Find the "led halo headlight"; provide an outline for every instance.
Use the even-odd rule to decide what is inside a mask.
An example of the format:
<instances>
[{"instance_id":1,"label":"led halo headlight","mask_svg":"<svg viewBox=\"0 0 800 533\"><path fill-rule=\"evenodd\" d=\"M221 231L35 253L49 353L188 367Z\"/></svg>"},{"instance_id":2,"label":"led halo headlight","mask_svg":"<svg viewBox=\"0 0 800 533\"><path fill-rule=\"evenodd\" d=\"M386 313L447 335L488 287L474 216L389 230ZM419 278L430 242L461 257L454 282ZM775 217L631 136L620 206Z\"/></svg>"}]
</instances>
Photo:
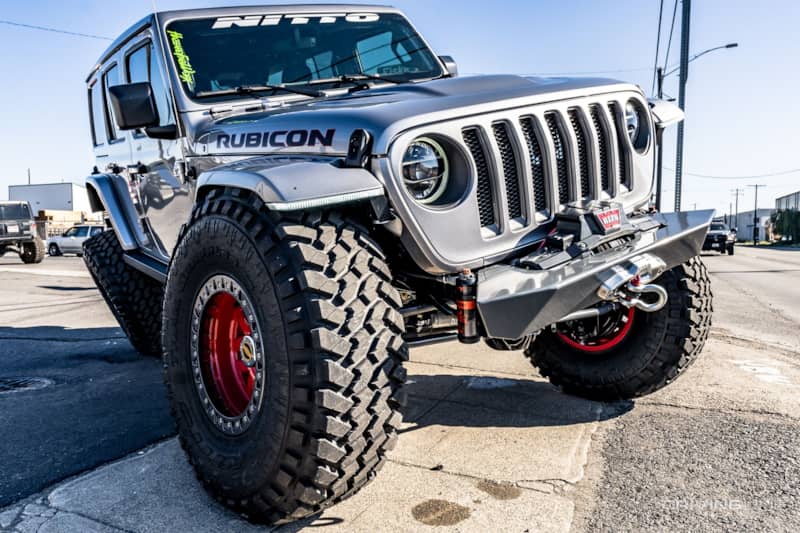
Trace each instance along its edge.
<instances>
[{"instance_id":1,"label":"led halo headlight","mask_svg":"<svg viewBox=\"0 0 800 533\"><path fill-rule=\"evenodd\" d=\"M626 104L625 109L626 128L631 142L635 145L639 135L640 123L639 113L633 102L629 100Z\"/></svg>"},{"instance_id":2,"label":"led halo headlight","mask_svg":"<svg viewBox=\"0 0 800 533\"><path fill-rule=\"evenodd\" d=\"M640 154L644 154L648 149L650 138L648 112L638 100L630 99L625 105L625 125L627 133L634 148Z\"/></svg>"},{"instance_id":3,"label":"led halo headlight","mask_svg":"<svg viewBox=\"0 0 800 533\"><path fill-rule=\"evenodd\" d=\"M402 162L402 175L407 191L418 202L424 205L433 203L441 197L447 188L449 178L450 164L444 148L440 143L429 137L420 137L411 142L405 152Z\"/></svg>"}]
</instances>

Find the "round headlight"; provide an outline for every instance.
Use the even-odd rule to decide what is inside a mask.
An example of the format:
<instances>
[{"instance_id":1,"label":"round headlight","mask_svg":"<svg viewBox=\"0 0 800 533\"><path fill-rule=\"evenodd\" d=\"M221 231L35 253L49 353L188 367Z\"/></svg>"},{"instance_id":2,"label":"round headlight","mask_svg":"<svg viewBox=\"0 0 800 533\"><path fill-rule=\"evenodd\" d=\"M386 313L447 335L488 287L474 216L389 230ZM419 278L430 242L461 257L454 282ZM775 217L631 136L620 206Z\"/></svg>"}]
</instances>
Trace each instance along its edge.
<instances>
[{"instance_id":1,"label":"round headlight","mask_svg":"<svg viewBox=\"0 0 800 533\"><path fill-rule=\"evenodd\" d=\"M649 129L648 112L644 106L638 100L630 99L625 106L625 121L626 129L632 144L638 154L643 154L648 150L650 133Z\"/></svg>"},{"instance_id":2,"label":"round headlight","mask_svg":"<svg viewBox=\"0 0 800 533\"><path fill-rule=\"evenodd\" d=\"M625 109L626 127L630 140L635 144L638 138L640 126L639 113L635 105L629 101L626 105Z\"/></svg>"},{"instance_id":3,"label":"round headlight","mask_svg":"<svg viewBox=\"0 0 800 533\"><path fill-rule=\"evenodd\" d=\"M402 174L407 190L415 200L422 204L429 204L439 199L446 189L449 176L449 163L444 149L441 144L430 138L422 137L413 141L407 148L402 161Z\"/></svg>"}]
</instances>

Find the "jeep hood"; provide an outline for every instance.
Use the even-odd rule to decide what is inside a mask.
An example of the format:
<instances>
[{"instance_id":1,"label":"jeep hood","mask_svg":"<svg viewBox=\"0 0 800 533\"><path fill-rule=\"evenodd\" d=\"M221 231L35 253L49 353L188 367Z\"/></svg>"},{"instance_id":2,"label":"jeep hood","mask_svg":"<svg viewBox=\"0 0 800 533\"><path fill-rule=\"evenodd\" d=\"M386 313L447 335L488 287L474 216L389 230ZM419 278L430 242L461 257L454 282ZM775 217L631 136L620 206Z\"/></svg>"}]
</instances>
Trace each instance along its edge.
<instances>
[{"instance_id":1,"label":"jeep hood","mask_svg":"<svg viewBox=\"0 0 800 533\"><path fill-rule=\"evenodd\" d=\"M193 136L194 151L199 154L240 155L288 154L296 153L326 155L342 155L346 153L348 140L355 129L365 129L374 139L373 154L385 155L393 138L409 128L471 115L589 95L623 91L642 92L636 86L608 79L570 78L538 78L501 75L442 79L423 83L389 86L326 98L305 99L271 107L275 103L266 101L227 102L215 105L202 112L204 118L199 120Z\"/></svg>"}]
</instances>

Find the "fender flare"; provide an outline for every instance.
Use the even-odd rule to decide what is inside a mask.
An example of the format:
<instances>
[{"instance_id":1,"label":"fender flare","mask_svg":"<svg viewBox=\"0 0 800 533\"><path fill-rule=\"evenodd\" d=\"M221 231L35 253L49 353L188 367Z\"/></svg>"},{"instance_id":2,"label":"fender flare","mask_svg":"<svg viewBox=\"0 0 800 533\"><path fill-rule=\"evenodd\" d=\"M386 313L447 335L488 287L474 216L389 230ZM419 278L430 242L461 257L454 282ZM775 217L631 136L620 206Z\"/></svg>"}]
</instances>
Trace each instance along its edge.
<instances>
[{"instance_id":1,"label":"fender flare","mask_svg":"<svg viewBox=\"0 0 800 533\"><path fill-rule=\"evenodd\" d=\"M130 195L127 182L123 177L115 174L95 174L86 178L87 193L92 211L104 211L124 251L132 251L148 245L149 240L141 225Z\"/></svg>"},{"instance_id":2,"label":"fender flare","mask_svg":"<svg viewBox=\"0 0 800 533\"><path fill-rule=\"evenodd\" d=\"M350 168L339 166L339 160L319 158L258 157L218 167L202 173L198 178L197 189L197 200L203 198L207 190L213 187L233 187L249 190L257 194L269 210L278 211L292 211L344 204L385 195L384 186L372 173L363 168Z\"/></svg>"}]
</instances>

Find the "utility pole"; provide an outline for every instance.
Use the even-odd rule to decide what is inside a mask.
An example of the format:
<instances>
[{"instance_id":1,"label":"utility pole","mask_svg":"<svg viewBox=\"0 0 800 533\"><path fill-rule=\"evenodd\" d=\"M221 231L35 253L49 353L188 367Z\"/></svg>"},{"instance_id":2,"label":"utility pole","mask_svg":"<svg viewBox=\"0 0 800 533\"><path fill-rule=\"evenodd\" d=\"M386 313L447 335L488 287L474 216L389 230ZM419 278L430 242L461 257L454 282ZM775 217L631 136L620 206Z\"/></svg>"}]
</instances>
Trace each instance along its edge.
<instances>
[{"instance_id":1,"label":"utility pole","mask_svg":"<svg viewBox=\"0 0 800 533\"><path fill-rule=\"evenodd\" d=\"M733 208L733 201L729 202L728 221L727 220L728 225L732 228L734 227L731 221L732 220Z\"/></svg>"},{"instance_id":2,"label":"utility pole","mask_svg":"<svg viewBox=\"0 0 800 533\"><path fill-rule=\"evenodd\" d=\"M762 187L766 187L766 185L760 184L747 186L752 187L755 189L755 200L754 221L753 232L754 246L758 246L758 241L759 233L758 224L759 220L758 211L758 189Z\"/></svg>"},{"instance_id":3,"label":"utility pole","mask_svg":"<svg viewBox=\"0 0 800 533\"><path fill-rule=\"evenodd\" d=\"M658 152L657 157L656 182L656 194L655 205L656 211L661 212L662 188L663 149L663 129L660 128L656 130L657 136L656 140ZM663 84L664 76L662 67L657 67L657 96L659 100L663 100Z\"/></svg>"},{"instance_id":4,"label":"utility pole","mask_svg":"<svg viewBox=\"0 0 800 533\"><path fill-rule=\"evenodd\" d=\"M31 175L30 168L28 168L27 171L28 181L28 185L32 184L31 183Z\"/></svg>"},{"instance_id":5,"label":"utility pole","mask_svg":"<svg viewBox=\"0 0 800 533\"><path fill-rule=\"evenodd\" d=\"M682 0L681 48L680 60L679 93L678 104L681 109L685 111L686 86L688 75L690 30L691 0ZM674 212L681 212L682 175L684 136L684 121L681 121L678 125L676 154L675 179L675 203Z\"/></svg>"},{"instance_id":6,"label":"utility pole","mask_svg":"<svg viewBox=\"0 0 800 533\"><path fill-rule=\"evenodd\" d=\"M735 194L736 195L735 206L735 223L738 227L738 206L739 194L744 195L745 190L743 189L737 188L731 191L731 192Z\"/></svg>"}]
</instances>

